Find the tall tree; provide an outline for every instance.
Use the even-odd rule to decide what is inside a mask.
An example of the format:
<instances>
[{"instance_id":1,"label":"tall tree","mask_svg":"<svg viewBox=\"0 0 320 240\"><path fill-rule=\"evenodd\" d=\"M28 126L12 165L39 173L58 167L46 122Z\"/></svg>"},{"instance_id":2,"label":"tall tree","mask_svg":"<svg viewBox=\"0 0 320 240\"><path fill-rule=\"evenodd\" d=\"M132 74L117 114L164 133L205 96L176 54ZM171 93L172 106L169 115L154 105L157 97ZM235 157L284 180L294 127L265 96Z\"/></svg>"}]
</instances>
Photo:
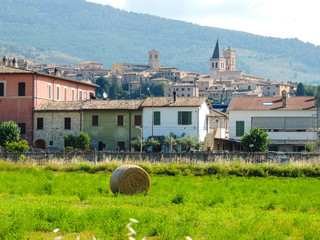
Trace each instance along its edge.
<instances>
[{"instance_id":1,"label":"tall tree","mask_svg":"<svg viewBox=\"0 0 320 240\"><path fill-rule=\"evenodd\" d=\"M299 82L299 84L297 86L296 96L306 96L306 90L304 84L301 82Z\"/></svg>"},{"instance_id":2,"label":"tall tree","mask_svg":"<svg viewBox=\"0 0 320 240\"><path fill-rule=\"evenodd\" d=\"M103 97L103 93L105 93L109 95L109 86L110 84L109 79L108 79L104 77L101 77L96 80L96 84L100 86L100 87L96 89L96 95L98 98L102 98Z\"/></svg>"},{"instance_id":3,"label":"tall tree","mask_svg":"<svg viewBox=\"0 0 320 240\"><path fill-rule=\"evenodd\" d=\"M113 77L112 80L111 85L109 91L109 98L112 99L120 99L122 94L122 90L123 91L121 86L118 81L117 77Z\"/></svg>"}]
</instances>

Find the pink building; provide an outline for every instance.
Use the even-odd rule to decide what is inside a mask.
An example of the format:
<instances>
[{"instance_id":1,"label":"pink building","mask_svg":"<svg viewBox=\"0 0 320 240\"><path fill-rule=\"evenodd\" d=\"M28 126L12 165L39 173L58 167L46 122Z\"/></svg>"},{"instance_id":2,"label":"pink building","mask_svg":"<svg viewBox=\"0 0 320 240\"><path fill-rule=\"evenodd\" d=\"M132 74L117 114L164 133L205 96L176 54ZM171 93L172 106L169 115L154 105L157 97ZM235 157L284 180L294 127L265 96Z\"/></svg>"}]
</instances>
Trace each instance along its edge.
<instances>
[{"instance_id":1,"label":"pink building","mask_svg":"<svg viewBox=\"0 0 320 240\"><path fill-rule=\"evenodd\" d=\"M40 129L43 124L39 118L36 122L36 126L34 126L34 116L33 112L34 108L44 101L82 101L94 96L96 85L89 82L85 82L63 78L55 75L48 75L27 70L10 67L6 67L5 60L3 66L0 66L0 122L12 120L20 126L21 130L21 138L27 140L31 146L34 140L34 128Z\"/></svg>"}]
</instances>

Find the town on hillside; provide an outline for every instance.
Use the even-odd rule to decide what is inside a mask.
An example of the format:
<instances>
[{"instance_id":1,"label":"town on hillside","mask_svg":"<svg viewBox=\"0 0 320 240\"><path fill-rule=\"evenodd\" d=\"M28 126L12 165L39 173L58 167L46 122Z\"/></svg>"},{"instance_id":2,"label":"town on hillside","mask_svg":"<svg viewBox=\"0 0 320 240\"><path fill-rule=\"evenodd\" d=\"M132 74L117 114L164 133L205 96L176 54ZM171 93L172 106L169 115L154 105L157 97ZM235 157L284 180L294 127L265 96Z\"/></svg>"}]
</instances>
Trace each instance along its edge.
<instances>
[{"instance_id":1,"label":"town on hillside","mask_svg":"<svg viewBox=\"0 0 320 240\"><path fill-rule=\"evenodd\" d=\"M91 61L80 63L75 67L44 64L40 64L29 60L3 57L0 66L0 122L13 121L20 127L21 139L26 139L31 147L45 149L62 149L66 147L65 136L77 136L82 132L87 133L91 140L91 147L99 151L135 151L133 141L153 138L162 139L168 136L191 136L203 143L200 150L212 152L248 150L241 145L242 137L256 127L263 129L268 133L270 142L268 146L268 151L299 152L306 150L306 146L311 143L316 143L319 138L319 94L315 96L296 96L298 82L274 82L236 69L236 52L229 47L223 51L217 39L212 55L208 57L209 74L181 71L177 68L160 65L160 52L154 49L148 52L148 63L116 63L112 65L112 70L103 68L103 64ZM172 151L172 148L160 147L159 151Z\"/></svg>"}]
</instances>

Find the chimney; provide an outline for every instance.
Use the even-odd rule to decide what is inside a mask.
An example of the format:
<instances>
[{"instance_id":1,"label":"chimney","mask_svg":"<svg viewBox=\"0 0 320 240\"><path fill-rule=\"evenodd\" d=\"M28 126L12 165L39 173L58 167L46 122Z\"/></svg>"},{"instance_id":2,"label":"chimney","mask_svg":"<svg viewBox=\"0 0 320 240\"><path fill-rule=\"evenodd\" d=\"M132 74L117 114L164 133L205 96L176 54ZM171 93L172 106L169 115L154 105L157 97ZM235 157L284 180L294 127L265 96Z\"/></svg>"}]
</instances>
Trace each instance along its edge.
<instances>
[{"instance_id":1,"label":"chimney","mask_svg":"<svg viewBox=\"0 0 320 240\"><path fill-rule=\"evenodd\" d=\"M287 93L284 89L282 92L282 105L285 109L287 106Z\"/></svg>"},{"instance_id":2,"label":"chimney","mask_svg":"<svg viewBox=\"0 0 320 240\"><path fill-rule=\"evenodd\" d=\"M7 66L8 64L8 60L6 56L4 56L3 59L3 66Z\"/></svg>"},{"instance_id":3,"label":"chimney","mask_svg":"<svg viewBox=\"0 0 320 240\"><path fill-rule=\"evenodd\" d=\"M15 56L12 62L14 68L18 68L18 62Z\"/></svg>"},{"instance_id":4,"label":"chimney","mask_svg":"<svg viewBox=\"0 0 320 240\"><path fill-rule=\"evenodd\" d=\"M57 76L58 74L58 70L56 66L54 69L54 75Z\"/></svg>"},{"instance_id":5,"label":"chimney","mask_svg":"<svg viewBox=\"0 0 320 240\"><path fill-rule=\"evenodd\" d=\"M173 91L173 102L176 103L176 91Z\"/></svg>"},{"instance_id":6,"label":"chimney","mask_svg":"<svg viewBox=\"0 0 320 240\"><path fill-rule=\"evenodd\" d=\"M24 69L27 70L28 66L27 61L24 61Z\"/></svg>"}]
</instances>

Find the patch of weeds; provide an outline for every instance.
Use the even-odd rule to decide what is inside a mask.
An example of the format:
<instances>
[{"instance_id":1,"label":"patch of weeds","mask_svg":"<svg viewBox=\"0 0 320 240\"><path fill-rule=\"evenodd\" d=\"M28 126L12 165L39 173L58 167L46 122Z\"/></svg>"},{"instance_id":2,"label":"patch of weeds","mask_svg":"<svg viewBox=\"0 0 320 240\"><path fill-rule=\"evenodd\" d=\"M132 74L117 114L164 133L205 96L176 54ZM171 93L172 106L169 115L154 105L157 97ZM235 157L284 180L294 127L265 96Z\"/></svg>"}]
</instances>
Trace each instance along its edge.
<instances>
[{"instance_id":1,"label":"patch of weeds","mask_svg":"<svg viewBox=\"0 0 320 240\"><path fill-rule=\"evenodd\" d=\"M273 201L271 201L271 202L264 206L263 209L266 210L275 210L276 208L276 203Z\"/></svg>"},{"instance_id":2,"label":"patch of weeds","mask_svg":"<svg viewBox=\"0 0 320 240\"><path fill-rule=\"evenodd\" d=\"M175 204L183 204L185 200L185 195L181 193L178 193L172 200L171 202Z\"/></svg>"},{"instance_id":3,"label":"patch of weeds","mask_svg":"<svg viewBox=\"0 0 320 240\"><path fill-rule=\"evenodd\" d=\"M225 201L224 197L221 195L216 195L212 201L208 204L209 207L213 207L215 205L220 203L224 203Z\"/></svg>"},{"instance_id":4,"label":"patch of weeds","mask_svg":"<svg viewBox=\"0 0 320 240\"><path fill-rule=\"evenodd\" d=\"M80 201L84 201L87 200L88 196L88 193L84 191L81 191L77 193L77 197L78 196Z\"/></svg>"}]
</instances>

